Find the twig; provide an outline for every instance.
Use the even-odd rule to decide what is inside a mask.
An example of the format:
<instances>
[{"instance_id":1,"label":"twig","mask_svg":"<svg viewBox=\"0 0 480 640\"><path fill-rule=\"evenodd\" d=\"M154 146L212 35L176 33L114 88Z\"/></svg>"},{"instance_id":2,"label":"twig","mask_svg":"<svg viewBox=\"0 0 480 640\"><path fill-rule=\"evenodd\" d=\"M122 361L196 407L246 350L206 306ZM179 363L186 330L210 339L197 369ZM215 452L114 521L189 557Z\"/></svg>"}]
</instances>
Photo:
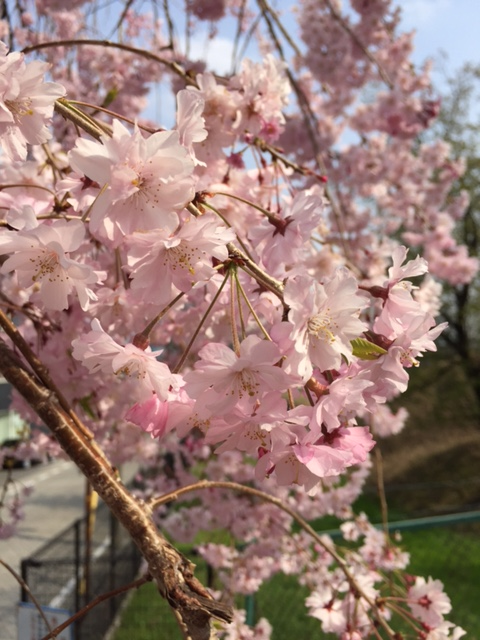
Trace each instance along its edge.
<instances>
[{"instance_id":1,"label":"twig","mask_svg":"<svg viewBox=\"0 0 480 640\"><path fill-rule=\"evenodd\" d=\"M280 20L275 10L271 8L266 0L257 0L259 6L266 20L269 21L266 14L268 13L271 18L275 23L280 30L283 36L290 46L294 51L297 56L301 57L301 52L298 47L292 39Z\"/></svg>"},{"instance_id":2,"label":"twig","mask_svg":"<svg viewBox=\"0 0 480 640\"><path fill-rule=\"evenodd\" d=\"M54 105L55 111L65 118L69 120L88 133L94 138L98 140L104 135L110 133L105 130L105 125L102 127L89 116L69 103L66 99L61 98L56 100Z\"/></svg>"},{"instance_id":3,"label":"twig","mask_svg":"<svg viewBox=\"0 0 480 640\"><path fill-rule=\"evenodd\" d=\"M389 539L388 514L388 509L385 490L383 471L383 460L381 451L378 445L374 448L375 460L375 466L377 485L377 490L381 507L382 521L384 533L388 541Z\"/></svg>"},{"instance_id":4,"label":"twig","mask_svg":"<svg viewBox=\"0 0 480 640\"><path fill-rule=\"evenodd\" d=\"M177 374L182 368L199 333L201 329L208 317L220 295L224 287L230 276L228 270L219 288L208 307L199 323L190 339L188 344L185 349L179 361L172 371Z\"/></svg>"},{"instance_id":5,"label":"twig","mask_svg":"<svg viewBox=\"0 0 480 640\"><path fill-rule=\"evenodd\" d=\"M26 47L21 52L27 54L31 52L53 47L72 46L81 46L85 45L94 46L99 46L107 48L115 48L138 55L145 58L159 63L167 67L173 72L183 78L187 84L197 86L195 82L189 74L177 63L157 55L149 51L124 44L107 40L87 39L68 39L64 40L57 40L40 43Z\"/></svg>"},{"instance_id":6,"label":"twig","mask_svg":"<svg viewBox=\"0 0 480 640\"><path fill-rule=\"evenodd\" d=\"M124 8L116 24L112 30L110 36L108 37L113 37L117 31L118 30L119 30L130 8L133 4L135 0L126 0Z\"/></svg>"},{"instance_id":7,"label":"twig","mask_svg":"<svg viewBox=\"0 0 480 640\"><path fill-rule=\"evenodd\" d=\"M134 588L138 588L153 579L151 575L149 573L128 584L101 595L95 598L64 622L53 629L45 636L40 640L50 640L60 633L76 621L80 619L99 604L109 599Z\"/></svg>"},{"instance_id":8,"label":"twig","mask_svg":"<svg viewBox=\"0 0 480 640\"><path fill-rule=\"evenodd\" d=\"M395 633L381 614L377 605L362 589L355 579L343 558L330 546L322 538L305 519L281 500L253 487L242 485L234 482L202 480L172 491L160 497L150 499L147 504L153 510L164 504L178 499L182 496L193 491L218 488L236 491L261 499L278 507L292 517L302 529L310 535L316 543L324 549L338 564L353 590L358 593L377 614L378 622L392 639L395 638Z\"/></svg>"},{"instance_id":9,"label":"twig","mask_svg":"<svg viewBox=\"0 0 480 640\"><path fill-rule=\"evenodd\" d=\"M46 626L51 632L49 637L56 637L54 633L52 632L52 628L42 608L24 580L22 578L11 566L4 561L0 559L0 564L6 568L16 580L22 588L22 589L26 591L43 620Z\"/></svg>"},{"instance_id":10,"label":"twig","mask_svg":"<svg viewBox=\"0 0 480 640\"><path fill-rule=\"evenodd\" d=\"M235 258L239 262L239 266L246 271L260 284L272 292L283 302L283 294L284 286L281 282L270 276L264 271L252 260L232 243L228 243L227 246L231 257Z\"/></svg>"}]
</instances>

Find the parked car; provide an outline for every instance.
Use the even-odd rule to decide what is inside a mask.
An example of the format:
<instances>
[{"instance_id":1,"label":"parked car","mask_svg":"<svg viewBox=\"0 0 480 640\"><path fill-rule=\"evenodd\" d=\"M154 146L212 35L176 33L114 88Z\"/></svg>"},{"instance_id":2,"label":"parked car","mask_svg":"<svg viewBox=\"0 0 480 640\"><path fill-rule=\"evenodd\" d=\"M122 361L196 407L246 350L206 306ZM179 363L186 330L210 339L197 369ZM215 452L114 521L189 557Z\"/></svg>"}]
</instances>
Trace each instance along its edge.
<instances>
[{"instance_id":1,"label":"parked car","mask_svg":"<svg viewBox=\"0 0 480 640\"><path fill-rule=\"evenodd\" d=\"M0 447L0 460L2 460L2 469L23 468L28 468L42 463L44 461L40 458L27 456L25 449L28 448L28 443L21 439L18 438L5 440ZM11 451L11 453L8 452L2 456L5 449Z\"/></svg>"}]
</instances>

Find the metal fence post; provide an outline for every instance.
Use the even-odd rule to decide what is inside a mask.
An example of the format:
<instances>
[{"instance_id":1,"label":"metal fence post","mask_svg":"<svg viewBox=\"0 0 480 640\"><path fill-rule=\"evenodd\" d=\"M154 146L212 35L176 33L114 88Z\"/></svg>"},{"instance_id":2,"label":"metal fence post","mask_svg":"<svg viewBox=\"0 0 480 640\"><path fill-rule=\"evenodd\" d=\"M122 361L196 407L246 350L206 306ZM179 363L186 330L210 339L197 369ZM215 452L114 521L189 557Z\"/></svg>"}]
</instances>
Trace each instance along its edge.
<instances>
[{"instance_id":1,"label":"metal fence post","mask_svg":"<svg viewBox=\"0 0 480 640\"><path fill-rule=\"evenodd\" d=\"M109 570L109 590L112 591L117 587L116 572L117 549L118 543L118 524L116 519L111 512L109 512L110 522L110 547ZM112 620L116 610L116 603L115 598L110 598L110 613Z\"/></svg>"},{"instance_id":2,"label":"metal fence post","mask_svg":"<svg viewBox=\"0 0 480 640\"><path fill-rule=\"evenodd\" d=\"M78 612L81 608L81 584L82 580L81 571L81 529L82 519L78 519L74 524L74 553L75 587L75 612ZM73 635L75 640L80 640L80 630L78 621L73 624Z\"/></svg>"},{"instance_id":3,"label":"metal fence post","mask_svg":"<svg viewBox=\"0 0 480 640\"><path fill-rule=\"evenodd\" d=\"M20 602L28 602L28 595L26 587L28 584L28 573L29 559L21 560L21 576L22 580L21 591Z\"/></svg>"}]
</instances>

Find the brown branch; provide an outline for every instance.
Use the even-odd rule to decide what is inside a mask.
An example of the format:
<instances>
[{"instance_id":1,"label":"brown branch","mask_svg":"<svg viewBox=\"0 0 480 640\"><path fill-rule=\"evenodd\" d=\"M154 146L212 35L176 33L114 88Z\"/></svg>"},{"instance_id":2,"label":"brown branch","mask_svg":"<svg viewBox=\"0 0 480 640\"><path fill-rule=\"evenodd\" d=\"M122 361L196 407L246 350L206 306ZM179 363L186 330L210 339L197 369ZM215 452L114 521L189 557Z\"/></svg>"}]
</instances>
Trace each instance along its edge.
<instances>
[{"instance_id":1,"label":"brown branch","mask_svg":"<svg viewBox=\"0 0 480 640\"><path fill-rule=\"evenodd\" d=\"M114 48L138 55L152 61L157 62L167 67L173 72L183 78L188 85L197 86L195 82L189 74L177 63L157 55L149 51L125 44L107 40L89 39L68 39L64 40L57 40L40 43L25 47L21 52L27 54L31 52L53 47L64 47L62 46L72 47L85 45L92 46L99 46L107 48Z\"/></svg>"},{"instance_id":2,"label":"brown branch","mask_svg":"<svg viewBox=\"0 0 480 640\"><path fill-rule=\"evenodd\" d=\"M81 618L92 609L102 602L134 588L138 588L144 584L152 580L151 574L147 574L128 584L106 593L99 596L94 599L73 615L64 622L53 629L45 636L40 640L51 640L77 620Z\"/></svg>"},{"instance_id":3,"label":"brown branch","mask_svg":"<svg viewBox=\"0 0 480 640\"><path fill-rule=\"evenodd\" d=\"M0 372L19 392L51 431L63 449L86 477L117 519L125 528L147 562L149 572L155 581L160 593L180 615L188 630L192 640L208 640L213 639L211 622L212 616L228 623L232 620L231 608L216 602L194 575L194 565L159 534L151 516L151 511L145 503L136 500L127 490L116 475L112 467L98 456L98 450L55 399L51 391L43 386L22 366L16 355L0 337Z\"/></svg>"},{"instance_id":4,"label":"brown branch","mask_svg":"<svg viewBox=\"0 0 480 640\"><path fill-rule=\"evenodd\" d=\"M38 611L46 626L51 631L51 625L46 617L42 608L37 600L30 590L28 586L21 576L8 564L4 561L0 559L0 565L4 566L7 571L13 576L18 583L28 594L33 603Z\"/></svg>"},{"instance_id":5,"label":"brown branch","mask_svg":"<svg viewBox=\"0 0 480 640\"><path fill-rule=\"evenodd\" d=\"M59 404L87 439L93 440L93 434L83 423L75 413L51 377L49 371L41 362L13 323L5 313L0 310L0 325L18 350L22 354L34 373L45 388L54 394ZM21 361L17 360L17 366L22 366Z\"/></svg>"},{"instance_id":6,"label":"brown branch","mask_svg":"<svg viewBox=\"0 0 480 640\"><path fill-rule=\"evenodd\" d=\"M106 134L111 135L105 124L101 124L77 108L66 99L61 98L56 100L54 105L55 111L65 118L69 120L92 136L95 140L100 140L101 136Z\"/></svg>"}]
</instances>

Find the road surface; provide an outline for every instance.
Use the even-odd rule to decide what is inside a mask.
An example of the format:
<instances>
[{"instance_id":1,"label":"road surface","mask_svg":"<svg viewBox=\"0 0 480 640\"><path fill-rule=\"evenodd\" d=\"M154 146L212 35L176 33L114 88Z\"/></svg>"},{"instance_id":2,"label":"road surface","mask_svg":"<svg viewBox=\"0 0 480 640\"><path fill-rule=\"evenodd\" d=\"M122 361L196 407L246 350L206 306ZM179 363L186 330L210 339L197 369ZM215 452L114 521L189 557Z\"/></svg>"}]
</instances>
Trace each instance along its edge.
<instances>
[{"instance_id":1,"label":"road surface","mask_svg":"<svg viewBox=\"0 0 480 640\"><path fill-rule=\"evenodd\" d=\"M9 564L16 572L20 574L20 562L61 532L84 514L84 495L87 482L71 461L55 461L51 463L14 471L14 477L19 484L29 484L34 486L34 492L26 499L24 520L19 523L17 535L7 540L0 540L0 559ZM13 576L0 564L0 640L17 640L17 604L19 600L20 588ZM121 477L127 482L133 477L135 465L128 465ZM2 487L7 471L0 471L0 487Z\"/></svg>"},{"instance_id":2,"label":"road surface","mask_svg":"<svg viewBox=\"0 0 480 640\"><path fill-rule=\"evenodd\" d=\"M20 522L17 535L7 540L0 540L0 558L19 573L21 560L27 557L83 514L84 505L85 479L71 462L56 461L49 464L40 465L27 469L14 470L14 478L20 484L29 484L34 486L34 492L26 499L24 520ZM20 587L13 577L4 567L0 566L0 640L17 640L17 629L16 606L19 599ZM0 471L0 482L2 486L6 471Z\"/></svg>"}]
</instances>

